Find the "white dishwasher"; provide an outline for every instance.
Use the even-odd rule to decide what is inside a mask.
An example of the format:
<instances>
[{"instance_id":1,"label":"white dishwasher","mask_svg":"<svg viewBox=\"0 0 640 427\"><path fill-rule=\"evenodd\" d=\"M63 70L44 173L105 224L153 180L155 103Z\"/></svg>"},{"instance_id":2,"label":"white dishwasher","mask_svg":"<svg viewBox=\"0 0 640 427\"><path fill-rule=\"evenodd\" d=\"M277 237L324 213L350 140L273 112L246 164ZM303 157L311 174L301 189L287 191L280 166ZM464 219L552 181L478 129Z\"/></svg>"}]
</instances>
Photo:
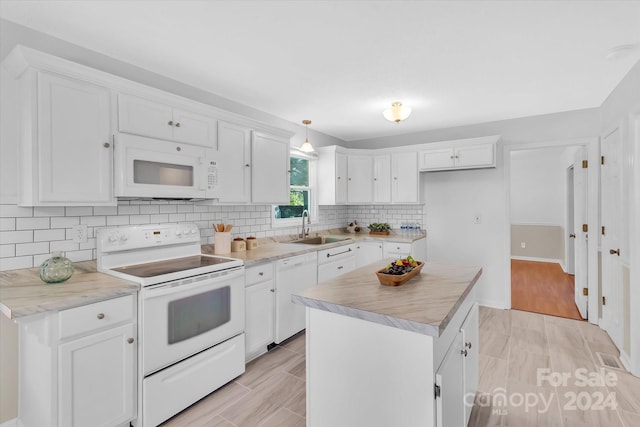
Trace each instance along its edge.
<instances>
[{"instance_id":1,"label":"white dishwasher","mask_svg":"<svg viewBox=\"0 0 640 427\"><path fill-rule=\"evenodd\" d=\"M356 259L355 244L350 244L320 251L318 253L318 283L321 283L339 276L355 269L356 265Z\"/></svg>"},{"instance_id":2,"label":"white dishwasher","mask_svg":"<svg viewBox=\"0 0 640 427\"><path fill-rule=\"evenodd\" d=\"M301 305L295 304L291 301L291 295L300 292L309 287L317 284L317 252L314 252L280 260L276 263L276 274L275 293L276 295L275 338L274 342L277 344L283 341L304 329L306 325L305 314L305 307Z\"/></svg>"}]
</instances>

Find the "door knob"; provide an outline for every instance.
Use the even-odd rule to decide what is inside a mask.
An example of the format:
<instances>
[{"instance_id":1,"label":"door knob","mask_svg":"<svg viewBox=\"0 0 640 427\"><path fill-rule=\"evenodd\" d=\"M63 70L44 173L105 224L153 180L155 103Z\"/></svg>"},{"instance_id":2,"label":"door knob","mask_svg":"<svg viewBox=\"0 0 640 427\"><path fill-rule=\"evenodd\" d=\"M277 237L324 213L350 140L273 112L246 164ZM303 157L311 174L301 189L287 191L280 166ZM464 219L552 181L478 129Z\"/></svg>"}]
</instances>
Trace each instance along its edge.
<instances>
[{"instance_id":1,"label":"door knob","mask_svg":"<svg viewBox=\"0 0 640 427\"><path fill-rule=\"evenodd\" d=\"M465 357L467 357L468 352L467 352L466 348L465 350L461 350L461 354Z\"/></svg>"},{"instance_id":2,"label":"door knob","mask_svg":"<svg viewBox=\"0 0 640 427\"><path fill-rule=\"evenodd\" d=\"M472 347L472 343L470 342L466 342L465 344L465 348L471 349Z\"/></svg>"},{"instance_id":3,"label":"door knob","mask_svg":"<svg viewBox=\"0 0 640 427\"><path fill-rule=\"evenodd\" d=\"M169 126L173 126L174 122L173 124L173 121L169 121L168 124Z\"/></svg>"},{"instance_id":4,"label":"door knob","mask_svg":"<svg viewBox=\"0 0 640 427\"><path fill-rule=\"evenodd\" d=\"M175 125L176 127L180 127L181 125L178 121Z\"/></svg>"},{"instance_id":5,"label":"door knob","mask_svg":"<svg viewBox=\"0 0 640 427\"><path fill-rule=\"evenodd\" d=\"M572 233L570 234L569 235L570 238L574 238L577 236L573 233Z\"/></svg>"},{"instance_id":6,"label":"door knob","mask_svg":"<svg viewBox=\"0 0 640 427\"><path fill-rule=\"evenodd\" d=\"M134 342L134 338L128 338L127 341L130 345L131 344Z\"/></svg>"},{"instance_id":7,"label":"door knob","mask_svg":"<svg viewBox=\"0 0 640 427\"><path fill-rule=\"evenodd\" d=\"M616 254L618 256L620 256L620 250L619 248L615 250L610 248L609 253L613 255Z\"/></svg>"},{"instance_id":8,"label":"door knob","mask_svg":"<svg viewBox=\"0 0 640 427\"><path fill-rule=\"evenodd\" d=\"M110 148L110 143L106 142L103 144L103 147L108 148Z\"/></svg>"}]
</instances>

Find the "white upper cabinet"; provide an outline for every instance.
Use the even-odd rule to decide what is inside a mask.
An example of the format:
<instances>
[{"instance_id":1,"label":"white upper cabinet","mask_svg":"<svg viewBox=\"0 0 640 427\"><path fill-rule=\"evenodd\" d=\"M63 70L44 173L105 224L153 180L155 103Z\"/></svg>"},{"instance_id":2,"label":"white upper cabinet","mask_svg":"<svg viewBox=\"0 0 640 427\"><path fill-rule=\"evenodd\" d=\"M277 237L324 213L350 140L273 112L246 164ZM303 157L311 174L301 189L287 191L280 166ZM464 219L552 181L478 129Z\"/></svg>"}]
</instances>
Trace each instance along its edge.
<instances>
[{"instance_id":1,"label":"white upper cabinet","mask_svg":"<svg viewBox=\"0 0 640 427\"><path fill-rule=\"evenodd\" d=\"M289 141L285 139L260 132L253 132L252 155L253 163L251 167L251 198L253 203L268 204L289 204L290 171L289 154Z\"/></svg>"},{"instance_id":2,"label":"white upper cabinet","mask_svg":"<svg viewBox=\"0 0 640 427\"><path fill-rule=\"evenodd\" d=\"M338 146L318 147L318 203L321 205L330 205L343 204L347 203L348 179L348 163L347 156Z\"/></svg>"},{"instance_id":3,"label":"white upper cabinet","mask_svg":"<svg viewBox=\"0 0 640 427\"><path fill-rule=\"evenodd\" d=\"M201 114L126 94L120 93L118 97L118 126L120 131L148 137L170 140L213 148L216 148L217 126L217 118Z\"/></svg>"},{"instance_id":4,"label":"white upper cabinet","mask_svg":"<svg viewBox=\"0 0 640 427\"><path fill-rule=\"evenodd\" d=\"M25 206L86 205L114 205L112 164L113 158L110 118L110 91L105 87L51 73L30 70L21 77L23 109L23 131L20 144L20 172L22 176L18 199L18 204Z\"/></svg>"},{"instance_id":5,"label":"white upper cabinet","mask_svg":"<svg viewBox=\"0 0 640 427\"><path fill-rule=\"evenodd\" d=\"M391 188L391 198L393 203L417 203L419 200L418 187L419 189L419 174L417 162L418 157L416 152L405 152L401 153L396 153L391 156L391 173L392 177Z\"/></svg>"},{"instance_id":6,"label":"white upper cabinet","mask_svg":"<svg viewBox=\"0 0 640 427\"><path fill-rule=\"evenodd\" d=\"M348 182L347 189L347 198L349 203L371 203L373 200L373 161L371 156L367 154L363 155L353 155L349 154L347 161Z\"/></svg>"},{"instance_id":7,"label":"white upper cabinet","mask_svg":"<svg viewBox=\"0 0 640 427\"><path fill-rule=\"evenodd\" d=\"M391 202L391 155L375 155L373 158L373 202L378 203L387 203Z\"/></svg>"},{"instance_id":8,"label":"white upper cabinet","mask_svg":"<svg viewBox=\"0 0 640 427\"><path fill-rule=\"evenodd\" d=\"M220 161L218 167L218 177L220 190L219 195L220 202L227 202L248 203L251 199L251 129L246 127L226 122L220 121L218 125L218 149Z\"/></svg>"},{"instance_id":9,"label":"white upper cabinet","mask_svg":"<svg viewBox=\"0 0 640 427\"><path fill-rule=\"evenodd\" d=\"M434 148L424 149L419 152L419 171L431 171L480 168L490 168L496 166L496 146L499 136L491 136L487 137L483 137L429 144Z\"/></svg>"}]
</instances>

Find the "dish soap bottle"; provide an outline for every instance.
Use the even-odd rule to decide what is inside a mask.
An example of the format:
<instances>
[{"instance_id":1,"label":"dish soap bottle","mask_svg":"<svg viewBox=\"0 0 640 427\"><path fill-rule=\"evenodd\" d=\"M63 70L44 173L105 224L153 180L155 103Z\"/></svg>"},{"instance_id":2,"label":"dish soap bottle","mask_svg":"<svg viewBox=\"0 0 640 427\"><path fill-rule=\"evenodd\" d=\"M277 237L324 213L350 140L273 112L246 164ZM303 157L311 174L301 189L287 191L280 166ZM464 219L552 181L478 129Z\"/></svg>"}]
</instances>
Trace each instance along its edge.
<instances>
[{"instance_id":1,"label":"dish soap bottle","mask_svg":"<svg viewBox=\"0 0 640 427\"><path fill-rule=\"evenodd\" d=\"M52 257L46 260L41 264L39 273L42 281L50 284L63 282L69 279L73 273L74 269L72 262L66 257L62 256L61 252L57 251L52 253Z\"/></svg>"}]
</instances>

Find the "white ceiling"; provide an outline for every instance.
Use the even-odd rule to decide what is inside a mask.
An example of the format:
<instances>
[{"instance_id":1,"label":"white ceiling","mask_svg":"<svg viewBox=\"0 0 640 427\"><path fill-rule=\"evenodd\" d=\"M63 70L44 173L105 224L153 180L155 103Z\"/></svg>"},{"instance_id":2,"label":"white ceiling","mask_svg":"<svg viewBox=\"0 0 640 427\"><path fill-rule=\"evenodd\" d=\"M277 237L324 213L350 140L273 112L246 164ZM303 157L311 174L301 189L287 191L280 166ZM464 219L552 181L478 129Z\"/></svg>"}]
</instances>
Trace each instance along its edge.
<instances>
[{"instance_id":1,"label":"white ceiling","mask_svg":"<svg viewBox=\"0 0 640 427\"><path fill-rule=\"evenodd\" d=\"M0 17L297 123L311 118L311 128L346 141L599 106L640 57L640 48L609 60L606 53L616 45L640 43L640 1L213 1L24 1L0 0ZM385 121L380 112L397 99L414 108L411 117L399 125Z\"/></svg>"}]
</instances>

